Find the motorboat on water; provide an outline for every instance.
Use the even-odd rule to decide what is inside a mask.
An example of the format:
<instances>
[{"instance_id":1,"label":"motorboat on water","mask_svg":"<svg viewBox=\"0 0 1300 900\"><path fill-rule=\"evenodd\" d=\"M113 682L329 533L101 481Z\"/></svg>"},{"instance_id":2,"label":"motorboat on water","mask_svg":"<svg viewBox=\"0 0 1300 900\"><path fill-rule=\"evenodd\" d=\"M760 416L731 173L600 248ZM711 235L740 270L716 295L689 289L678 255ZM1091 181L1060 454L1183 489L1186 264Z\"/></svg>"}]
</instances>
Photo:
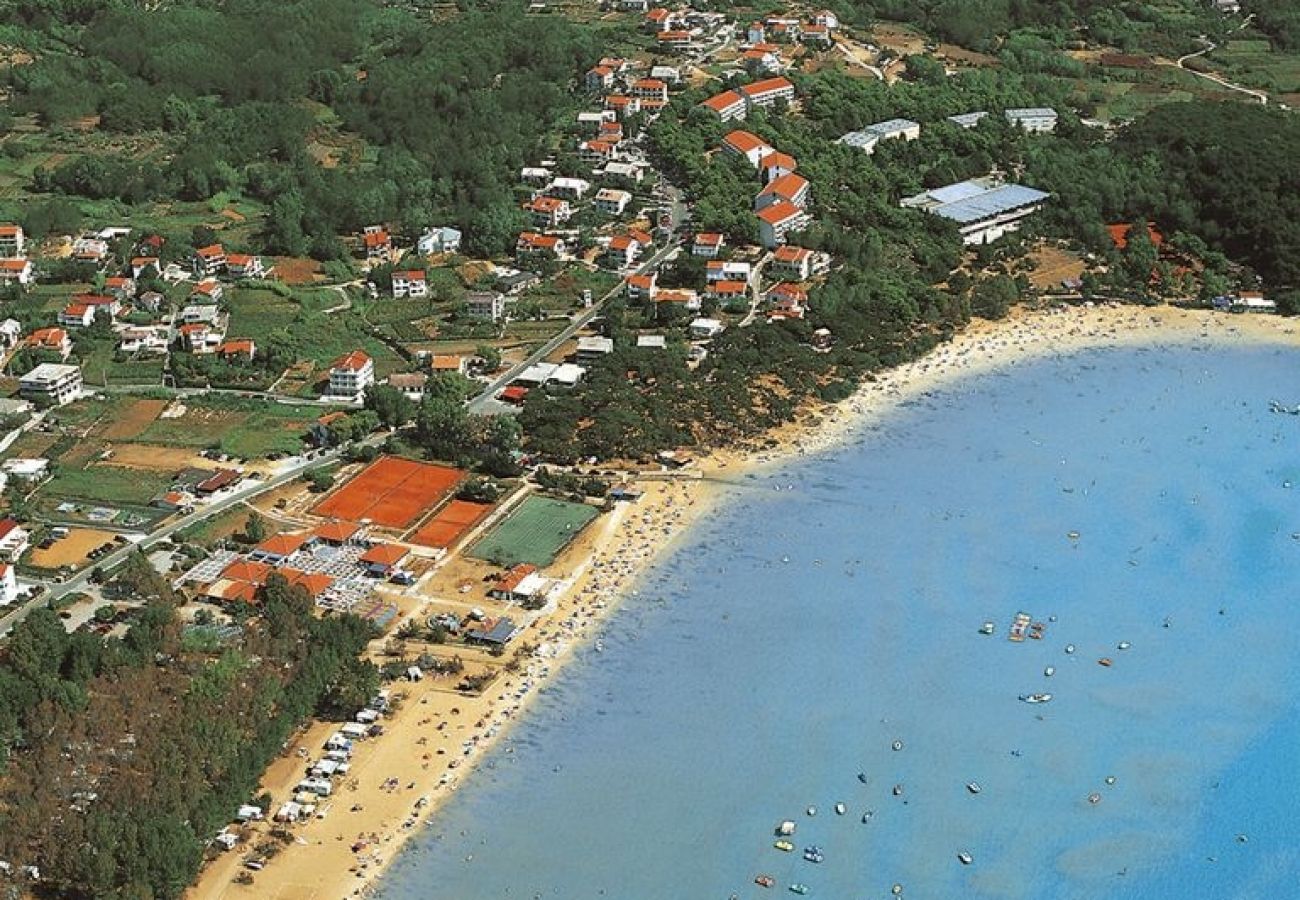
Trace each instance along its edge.
<instances>
[{"instance_id":1,"label":"motorboat on water","mask_svg":"<svg viewBox=\"0 0 1300 900\"><path fill-rule=\"evenodd\" d=\"M1022 642L1025 638L1027 632L1032 622L1032 615L1022 611L1017 613L1009 630L1008 639L1013 642Z\"/></svg>"},{"instance_id":2,"label":"motorboat on water","mask_svg":"<svg viewBox=\"0 0 1300 900\"><path fill-rule=\"evenodd\" d=\"M1117 649L1121 650L1121 651L1129 649L1131 646L1130 642L1126 641L1120 641L1117 646Z\"/></svg>"},{"instance_id":3,"label":"motorboat on water","mask_svg":"<svg viewBox=\"0 0 1300 900\"><path fill-rule=\"evenodd\" d=\"M806 810L807 816L811 817L816 815L816 806L809 806Z\"/></svg>"},{"instance_id":4,"label":"motorboat on water","mask_svg":"<svg viewBox=\"0 0 1300 900\"><path fill-rule=\"evenodd\" d=\"M995 625L993 621L985 621L979 630L979 633L985 635L990 635L994 633Z\"/></svg>"},{"instance_id":5,"label":"motorboat on water","mask_svg":"<svg viewBox=\"0 0 1300 900\"><path fill-rule=\"evenodd\" d=\"M903 748L903 742L900 740L895 740L892 745L892 749L895 751L901 751Z\"/></svg>"},{"instance_id":6,"label":"motorboat on water","mask_svg":"<svg viewBox=\"0 0 1300 900\"><path fill-rule=\"evenodd\" d=\"M791 820L784 820L777 826L776 833L778 836L787 837L793 835L796 830L796 823Z\"/></svg>"},{"instance_id":7,"label":"motorboat on water","mask_svg":"<svg viewBox=\"0 0 1300 900\"><path fill-rule=\"evenodd\" d=\"M967 782L966 788L972 795L979 794L982 790L981 786L976 781Z\"/></svg>"},{"instance_id":8,"label":"motorboat on water","mask_svg":"<svg viewBox=\"0 0 1300 900\"><path fill-rule=\"evenodd\" d=\"M1052 666L1047 666L1044 670L1044 676L1049 677L1053 676L1055 672L1055 668Z\"/></svg>"},{"instance_id":9,"label":"motorboat on water","mask_svg":"<svg viewBox=\"0 0 1300 900\"><path fill-rule=\"evenodd\" d=\"M809 889L807 885L800 883L795 883L790 885L789 890L793 893L800 895L805 895L809 893Z\"/></svg>"},{"instance_id":10,"label":"motorboat on water","mask_svg":"<svg viewBox=\"0 0 1300 900\"><path fill-rule=\"evenodd\" d=\"M757 885L767 888L771 888L776 884L775 879L773 876L766 874L759 874L754 880Z\"/></svg>"},{"instance_id":11,"label":"motorboat on water","mask_svg":"<svg viewBox=\"0 0 1300 900\"><path fill-rule=\"evenodd\" d=\"M791 852L795 849L795 845L788 840L782 839L774 842L774 848L784 852Z\"/></svg>"},{"instance_id":12,"label":"motorboat on water","mask_svg":"<svg viewBox=\"0 0 1300 900\"><path fill-rule=\"evenodd\" d=\"M1075 651L1075 645L1071 644L1067 644L1064 651L1068 654L1073 654Z\"/></svg>"},{"instance_id":13,"label":"motorboat on water","mask_svg":"<svg viewBox=\"0 0 1300 900\"><path fill-rule=\"evenodd\" d=\"M1048 702L1052 699L1052 694L1048 693L1034 693L1032 694L1024 694L1020 695L1019 699L1024 702L1032 704L1036 704Z\"/></svg>"},{"instance_id":14,"label":"motorboat on water","mask_svg":"<svg viewBox=\"0 0 1300 900\"><path fill-rule=\"evenodd\" d=\"M1098 659L1098 664L1104 667L1112 667L1112 659L1105 657Z\"/></svg>"},{"instance_id":15,"label":"motorboat on water","mask_svg":"<svg viewBox=\"0 0 1300 900\"><path fill-rule=\"evenodd\" d=\"M864 812L861 818L861 822L864 824L869 822L873 816L874 812L870 810Z\"/></svg>"},{"instance_id":16,"label":"motorboat on water","mask_svg":"<svg viewBox=\"0 0 1300 900\"><path fill-rule=\"evenodd\" d=\"M834 809L837 815L845 815L847 807L844 803L840 802L841 803L836 803Z\"/></svg>"},{"instance_id":17,"label":"motorboat on water","mask_svg":"<svg viewBox=\"0 0 1300 900\"><path fill-rule=\"evenodd\" d=\"M810 846L803 851L803 858L807 861L815 863L822 863L825 858L824 851L819 846Z\"/></svg>"},{"instance_id":18,"label":"motorboat on water","mask_svg":"<svg viewBox=\"0 0 1300 900\"><path fill-rule=\"evenodd\" d=\"M857 778L860 783L864 784L864 785L868 783L868 778L865 772L858 772Z\"/></svg>"},{"instance_id":19,"label":"motorboat on water","mask_svg":"<svg viewBox=\"0 0 1300 900\"><path fill-rule=\"evenodd\" d=\"M892 791L893 795L897 797L902 795L904 791L902 783L894 785Z\"/></svg>"},{"instance_id":20,"label":"motorboat on water","mask_svg":"<svg viewBox=\"0 0 1300 900\"><path fill-rule=\"evenodd\" d=\"M957 854L957 856L960 862L964 865L970 865L973 861L972 855L966 851L962 851Z\"/></svg>"}]
</instances>

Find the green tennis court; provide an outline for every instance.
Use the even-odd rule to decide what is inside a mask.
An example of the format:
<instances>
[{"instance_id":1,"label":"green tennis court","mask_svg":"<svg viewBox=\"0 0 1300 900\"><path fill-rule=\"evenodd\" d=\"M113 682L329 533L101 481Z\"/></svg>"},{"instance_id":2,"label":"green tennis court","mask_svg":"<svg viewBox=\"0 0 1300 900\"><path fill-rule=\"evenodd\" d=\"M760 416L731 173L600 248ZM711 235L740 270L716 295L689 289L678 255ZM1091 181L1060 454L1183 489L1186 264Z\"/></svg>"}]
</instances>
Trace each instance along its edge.
<instances>
[{"instance_id":1,"label":"green tennis court","mask_svg":"<svg viewBox=\"0 0 1300 900\"><path fill-rule=\"evenodd\" d=\"M529 563L545 568L598 514L598 510L588 505L534 496L530 496L523 501L518 508L470 548L467 555L503 566L509 566L519 563Z\"/></svg>"}]
</instances>

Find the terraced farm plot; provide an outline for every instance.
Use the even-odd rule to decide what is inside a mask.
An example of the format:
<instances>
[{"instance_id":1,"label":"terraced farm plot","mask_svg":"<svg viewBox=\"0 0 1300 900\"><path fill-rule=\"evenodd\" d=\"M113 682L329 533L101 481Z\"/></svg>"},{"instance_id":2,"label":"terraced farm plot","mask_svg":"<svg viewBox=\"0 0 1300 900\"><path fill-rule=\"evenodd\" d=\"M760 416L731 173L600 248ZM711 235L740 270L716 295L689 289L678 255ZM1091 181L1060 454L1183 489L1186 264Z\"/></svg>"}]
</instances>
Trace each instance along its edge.
<instances>
[{"instance_id":1,"label":"terraced farm plot","mask_svg":"<svg viewBox=\"0 0 1300 900\"><path fill-rule=\"evenodd\" d=\"M551 563L598 514L598 509L588 505L530 495L518 508L470 548L468 555L503 566L526 562L543 568Z\"/></svg>"}]
</instances>

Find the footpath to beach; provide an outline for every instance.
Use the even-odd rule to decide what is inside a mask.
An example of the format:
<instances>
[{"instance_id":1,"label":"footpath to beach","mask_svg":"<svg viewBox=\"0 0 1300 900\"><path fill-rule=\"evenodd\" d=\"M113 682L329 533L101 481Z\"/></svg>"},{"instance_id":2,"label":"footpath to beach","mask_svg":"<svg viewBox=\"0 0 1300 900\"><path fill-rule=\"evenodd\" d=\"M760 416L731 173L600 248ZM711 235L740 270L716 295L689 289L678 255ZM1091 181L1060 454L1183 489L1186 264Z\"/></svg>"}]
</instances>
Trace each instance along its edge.
<instances>
[{"instance_id":1,"label":"footpath to beach","mask_svg":"<svg viewBox=\"0 0 1300 900\"><path fill-rule=\"evenodd\" d=\"M186 896L192 900L267 898L274 900L329 900L367 895L407 839L450 798L548 679L582 649L619 600L635 590L638 576L688 530L725 491L726 483L753 468L832 449L904 401L970 376L1047 357L1100 347L1173 342L1233 345L1267 342L1300 346L1300 323L1275 317L1233 315L1159 307L1098 306L1019 312L999 323L978 322L923 358L883 374L840 405L810 410L802 421L774 432L775 446L759 451L736 449L716 453L699 462L706 479L646 482L640 503L620 506L579 539L554 568L563 582L551 608L534 621L520 640L538 648L517 672L500 675L481 696L465 696L444 679L429 679L393 688L405 694L398 709L384 720L385 735L359 744L348 778L322 808L326 815L290 827L295 837L246 886L237 883L249 846L215 858ZM315 755L337 725L319 722L306 731L264 776L263 787L280 798L299 780L306 762L298 748Z\"/></svg>"}]
</instances>

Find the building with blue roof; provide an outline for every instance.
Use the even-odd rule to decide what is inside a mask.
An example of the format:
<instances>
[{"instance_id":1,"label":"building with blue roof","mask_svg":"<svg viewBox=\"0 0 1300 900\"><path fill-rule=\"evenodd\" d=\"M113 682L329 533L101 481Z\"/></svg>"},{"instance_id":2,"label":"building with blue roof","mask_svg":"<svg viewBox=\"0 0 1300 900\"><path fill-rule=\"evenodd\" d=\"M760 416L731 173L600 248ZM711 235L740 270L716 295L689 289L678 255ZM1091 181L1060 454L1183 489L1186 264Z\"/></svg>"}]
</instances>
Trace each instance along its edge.
<instances>
[{"instance_id":1,"label":"building with blue roof","mask_svg":"<svg viewBox=\"0 0 1300 900\"><path fill-rule=\"evenodd\" d=\"M956 222L965 245L980 245L989 243L1008 233L1018 230L1022 221L1039 210L1050 194L1036 189L1012 183L1004 183L990 176L945 186L903 199L900 204L903 208L915 208Z\"/></svg>"}]
</instances>

